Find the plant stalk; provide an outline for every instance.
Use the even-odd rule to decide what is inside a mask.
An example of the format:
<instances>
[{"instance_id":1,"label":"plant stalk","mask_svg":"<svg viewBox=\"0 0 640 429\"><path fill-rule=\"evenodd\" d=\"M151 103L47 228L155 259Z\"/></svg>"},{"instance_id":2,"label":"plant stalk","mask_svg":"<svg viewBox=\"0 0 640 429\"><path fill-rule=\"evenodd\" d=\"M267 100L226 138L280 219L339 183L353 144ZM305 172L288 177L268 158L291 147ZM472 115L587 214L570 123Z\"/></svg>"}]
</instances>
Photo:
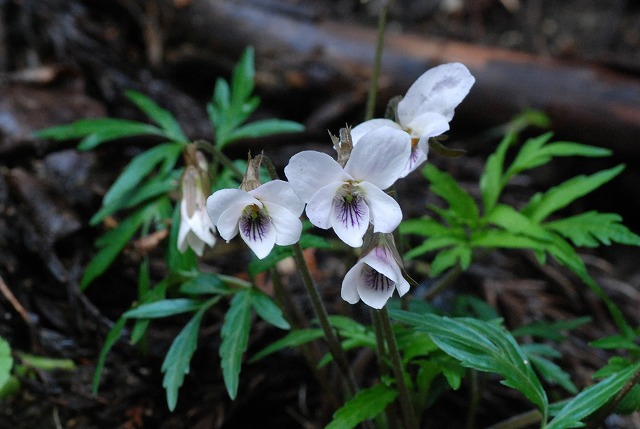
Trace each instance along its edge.
<instances>
[{"instance_id":1,"label":"plant stalk","mask_svg":"<svg viewBox=\"0 0 640 429\"><path fill-rule=\"evenodd\" d=\"M300 243L292 245L294 259L313 308L330 350L339 369L341 375L351 396L354 396L357 391L357 385L355 379L342 348L336 333L330 323L327 311L323 303L304 257Z\"/></svg>"},{"instance_id":2,"label":"plant stalk","mask_svg":"<svg viewBox=\"0 0 640 429\"><path fill-rule=\"evenodd\" d=\"M386 24L387 16L390 0L383 0L381 6L378 22L378 27L374 62L372 72L366 105L365 116L365 120L372 119L374 114L378 83L380 73L384 39L384 35Z\"/></svg>"},{"instance_id":3,"label":"plant stalk","mask_svg":"<svg viewBox=\"0 0 640 429\"><path fill-rule=\"evenodd\" d=\"M400 403L401 408L406 429L418 429L419 427L408 389L405 380L399 351L386 306L378 312L391 359L392 367L398 390Z\"/></svg>"}]
</instances>

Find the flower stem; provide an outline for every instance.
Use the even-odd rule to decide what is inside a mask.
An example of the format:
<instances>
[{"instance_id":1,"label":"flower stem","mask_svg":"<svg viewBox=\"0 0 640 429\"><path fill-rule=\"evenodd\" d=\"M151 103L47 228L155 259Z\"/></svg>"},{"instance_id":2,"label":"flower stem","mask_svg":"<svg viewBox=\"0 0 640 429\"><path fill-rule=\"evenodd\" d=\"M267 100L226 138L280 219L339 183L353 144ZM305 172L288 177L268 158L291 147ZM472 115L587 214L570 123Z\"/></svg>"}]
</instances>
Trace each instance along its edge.
<instances>
[{"instance_id":1,"label":"flower stem","mask_svg":"<svg viewBox=\"0 0 640 429\"><path fill-rule=\"evenodd\" d=\"M384 357L388 355L387 348L385 342L383 329L379 312L372 309L371 314L376 340L377 350L377 360L380 371L380 376L383 377L388 375L388 367L385 363ZM385 415L387 419L387 425L389 429L398 429L398 425L395 404L391 404L385 408Z\"/></svg>"},{"instance_id":2,"label":"flower stem","mask_svg":"<svg viewBox=\"0 0 640 429\"><path fill-rule=\"evenodd\" d=\"M418 422L413 407L407 385L405 381L403 367L402 369L401 359L396 340L392 328L387 309L384 307L378 312L391 359L392 366L398 390L401 409L403 414L404 421L406 429L418 429Z\"/></svg>"},{"instance_id":3,"label":"flower stem","mask_svg":"<svg viewBox=\"0 0 640 429\"><path fill-rule=\"evenodd\" d=\"M380 73L385 29L387 16L390 0L383 0L382 3L378 19L378 28L375 55L370 84L366 106L365 120L373 119L375 104L377 92L378 81Z\"/></svg>"},{"instance_id":4,"label":"flower stem","mask_svg":"<svg viewBox=\"0 0 640 429\"><path fill-rule=\"evenodd\" d=\"M244 172L237 168L237 167L230 158L227 157L218 147L211 143L207 141L203 140L199 140L195 142L197 148L200 149L205 150L210 153L224 166L230 169L239 180L242 180L244 177Z\"/></svg>"},{"instance_id":5,"label":"flower stem","mask_svg":"<svg viewBox=\"0 0 640 429\"><path fill-rule=\"evenodd\" d=\"M357 385L355 379L339 341L337 336L329 321L328 314L320 296L307 264L304 258L301 246L297 243L292 246L294 258L316 316L322 329L330 351L333 356L350 394L352 397L357 391Z\"/></svg>"}]
</instances>

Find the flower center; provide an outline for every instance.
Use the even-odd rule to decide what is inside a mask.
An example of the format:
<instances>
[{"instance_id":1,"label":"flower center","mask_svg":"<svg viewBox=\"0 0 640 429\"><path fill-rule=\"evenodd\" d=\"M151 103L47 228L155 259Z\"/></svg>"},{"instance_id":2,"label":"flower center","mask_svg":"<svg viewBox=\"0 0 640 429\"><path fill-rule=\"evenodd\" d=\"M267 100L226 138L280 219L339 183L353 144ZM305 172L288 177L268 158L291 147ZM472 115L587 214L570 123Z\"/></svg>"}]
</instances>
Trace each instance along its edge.
<instances>
[{"instance_id":1,"label":"flower center","mask_svg":"<svg viewBox=\"0 0 640 429\"><path fill-rule=\"evenodd\" d=\"M344 225L354 227L364 222L365 212L362 207L364 201L359 191L352 182L347 182L336 195L334 202L334 209L336 212L338 220Z\"/></svg>"},{"instance_id":2,"label":"flower center","mask_svg":"<svg viewBox=\"0 0 640 429\"><path fill-rule=\"evenodd\" d=\"M390 279L374 269L368 265L364 264L362 275L363 275L365 282L369 288L375 291L386 292L395 287L395 283Z\"/></svg>"},{"instance_id":3,"label":"flower center","mask_svg":"<svg viewBox=\"0 0 640 429\"><path fill-rule=\"evenodd\" d=\"M262 241L268 232L270 224L270 219L264 210L262 210L255 204L246 207L243 211L240 223L240 228L243 235L253 241Z\"/></svg>"}]
</instances>

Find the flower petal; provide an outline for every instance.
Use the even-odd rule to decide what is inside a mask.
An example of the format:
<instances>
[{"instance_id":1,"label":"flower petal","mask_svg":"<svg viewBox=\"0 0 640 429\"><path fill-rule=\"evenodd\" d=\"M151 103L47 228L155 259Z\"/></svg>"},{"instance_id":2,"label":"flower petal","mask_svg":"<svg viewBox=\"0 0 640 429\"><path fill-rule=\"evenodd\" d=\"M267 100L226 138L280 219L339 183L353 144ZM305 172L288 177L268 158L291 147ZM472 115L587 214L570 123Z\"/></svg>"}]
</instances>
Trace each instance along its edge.
<instances>
[{"instance_id":1,"label":"flower petal","mask_svg":"<svg viewBox=\"0 0 640 429\"><path fill-rule=\"evenodd\" d=\"M341 294L342 299L351 304L357 303L360 299L358 292L359 285L364 281L361 275L361 272L365 265L365 264L359 261L346 273L342 283Z\"/></svg>"},{"instance_id":2,"label":"flower petal","mask_svg":"<svg viewBox=\"0 0 640 429\"><path fill-rule=\"evenodd\" d=\"M382 189L386 189L394 183L404 169L411 150L411 139L408 133L398 129L384 126L373 130L364 135L353 149L350 157L345 167L345 171L359 181L368 181Z\"/></svg>"},{"instance_id":3,"label":"flower petal","mask_svg":"<svg viewBox=\"0 0 640 429\"><path fill-rule=\"evenodd\" d=\"M256 199L243 190L237 189L222 189L215 192L215 193L208 197L206 204L207 213L214 225L218 225L218 220L222 213L234 204L244 202L244 206L256 203Z\"/></svg>"},{"instance_id":4,"label":"flower petal","mask_svg":"<svg viewBox=\"0 0 640 429\"><path fill-rule=\"evenodd\" d=\"M407 177L406 176L420 166L424 162L427 160L428 149L428 145L426 143L427 139L425 138L420 140L418 144L414 146L412 145L411 153L404 169L399 178ZM421 144L422 141L425 144Z\"/></svg>"},{"instance_id":5,"label":"flower petal","mask_svg":"<svg viewBox=\"0 0 640 429\"><path fill-rule=\"evenodd\" d=\"M302 230L302 224L299 218L299 215L294 214L287 208L271 203L265 201L264 204L273 225L276 231L275 243L279 245L290 245L296 243L300 238Z\"/></svg>"},{"instance_id":6,"label":"flower petal","mask_svg":"<svg viewBox=\"0 0 640 429\"><path fill-rule=\"evenodd\" d=\"M333 182L318 190L308 202L306 209L306 213L309 220L314 226L324 229L328 229L331 228L331 214L333 205L333 201L339 188L342 186L342 182Z\"/></svg>"},{"instance_id":7,"label":"flower petal","mask_svg":"<svg viewBox=\"0 0 640 429\"><path fill-rule=\"evenodd\" d=\"M177 244L179 251L183 253L187 250L188 244L187 238L190 231L190 228L186 216L186 205L181 202L181 215L181 219L179 228ZM182 210L183 205L185 206L185 210Z\"/></svg>"},{"instance_id":8,"label":"flower petal","mask_svg":"<svg viewBox=\"0 0 640 429\"><path fill-rule=\"evenodd\" d=\"M371 221L374 226L374 232L390 233L397 227L402 220L402 212L398 203L390 196L375 186L367 182L361 182L359 186L370 209L371 215Z\"/></svg>"},{"instance_id":9,"label":"flower petal","mask_svg":"<svg viewBox=\"0 0 640 429\"><path fill-rule=\"evenodd\" d=\"M450 122L453 117L455 108L464 98L468 93L475 80L466 67L460 63L450 63L438 66L428 70L416 80L407 92L404 98L399 102L397 110L399 124L405 126L419 115L425 112L435 112L441 114Z\"/></svg>"},{"instance_id":10,"label":"flower petal","mask_svg":"<svg viewBox=\"0 0 640 429\"><path fill-rule=\"evenodd\" d=\"M375 129L379 128L383 126L387 126L398 129L403 129L397 123L389 119L371 119L360 124L352 128L351 132L352 144L355 146L362 137L367 133Z\"/></svg>"},{"instance_id":11,"label":"flower petal","mask_svg":"<svg viewBox=\"0 0 640 429\"><path fill-rule=\"evenodd\" d=\"M315 151L303 151L293 156L284 170L286 176L294 191L303 202L308 203L317 191L330 183L338 181L350 180L351 178L335 160L327 154Z\"/></svg>"},{"instance_id":12,"label":"flower petal","mask_svg":"<svg viewBox=\"0 0 640 429\"><path fill-rule=\"evenodd\" d=\"M227 210L223 211L218 220L217 226L219 234L228 242L229 241L238 234L238 225L245 209L249 206L256 206L259 210L263 207L262 203L245 192L245 195L249 196L252 199L242 199L237 202L234 202Z\"/></svg>"},{"instance_id":13,"label":"flower petal","mask_svg":"<svg viewBox=\"0 0 640 429\"><path fill-rule=\"evenodd\" d=\"M262 259L269 255L275 244L276 238L276 230L270 217L265 213L261 211L259 215L255 218L248 216L242 216L239 223L239 228L240 236L255 254L258 258Z\"/></svg>"},{"instance_id":14,"label":"flower petal","mask_svg":"<svg viewBox=\"0 0 640 429\"><path fill-rule=\"evenodd\" d=\"M261 185L249 193L260 201L273 203L287 209L293 214L299 217L302 213L305 205L296 194L293 190L290 183L280 180L274 180Z\"/></svg>"},{"instance_id":15,"label":"flower petal","mask_svg":"<svg viewBox=\"0 0 640 429\"><path fill-rule=\"evenodd\" d=\"M198 256L202 256L204 252L205 242L199 239L193 232L189 232L187 236L187 240L188 244L192 249Z\"/></svg>"},{"instance_id":16,"label":"flower petal","mask_svg":"<svg viewBox=\"0 0 640 429\"><path fill-rule=\"evenodd\" d=\"M360 247L363 243L363 237L369 225L370 219L370 211L363 197L359 195L351 195L350 202L347 197L338 195L334 200L330 218L332 227L339 238L348 245L352 247Z\"/></svg>"},{"instance_id":17,"label":"flower petal","mask_svg":"<svg viewBox=\"0 0 640 429\"><path fill-rule=\"evenodd\" d=\"M392 295L395 289L395 285L394 281L365 263L361 271L361 275L362 281L357 284L357 290L360 297L364 303L375 309L381 309Z\"/></svg>"},{"instance_id":18,"label":"flower petal","mask_svg":"<svg viewBox=\"0 0 640 429\"><path fill-rule=\"evenodd\" d=\"M408 127L411 129L412 137L425 138L438 136L449 130L449 123L445 117L438 113L430 112L426 112L419 115L409 122Z\"/></svg>"},{"instance_id":19,"label":"flower petal","mask_svg":"<svg viewBox=\"0 0 640 429\"><path fill-rule=\"evenodd\" d=\"M401 268L391 252L388 248L381 246L376 247L360 260L393 281L400 296L402 296L409 291L410 287L409 284L402 274Z\"/></svg>"}]
</instances>

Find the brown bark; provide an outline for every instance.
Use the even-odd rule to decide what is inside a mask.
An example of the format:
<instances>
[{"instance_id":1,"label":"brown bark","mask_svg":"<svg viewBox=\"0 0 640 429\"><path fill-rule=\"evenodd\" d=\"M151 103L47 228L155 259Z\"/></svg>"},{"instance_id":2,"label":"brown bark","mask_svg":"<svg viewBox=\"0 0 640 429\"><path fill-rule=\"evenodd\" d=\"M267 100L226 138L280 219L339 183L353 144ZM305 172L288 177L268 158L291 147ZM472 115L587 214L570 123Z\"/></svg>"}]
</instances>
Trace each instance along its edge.
<instances>
[{"instance_id":1,"label":"brown bark","mask_svg":"<svg viewBox=\"0 0 640 429\"><path fill-rule=\"evenodd\" d=\"M383 59L380 101L385 102L392 95L404 93L410 84L428 68L441 63L459 61L467 65L476 79L476 85L457 111L457 123L477 123L485 126L503 123L525 108L541 109L552 117L553 128L560 136L612 148L622 154L636 156L640 137L640 79L588 64L576 64L534 55L456 42L436 40L415 35L388 32ZM264 0L235 1L227 0L194 0L176 12L173 34L204 49L236 58L247 45L255 46L260 84L268 90L285 87L301 89L321 88L325 94L339 97L340 92L361 93L365 91L374 54L375 30L348 23L324 19L321 12L307 11L303 13L274 7L275 3Z\"/></svg>"}]
</instances>

